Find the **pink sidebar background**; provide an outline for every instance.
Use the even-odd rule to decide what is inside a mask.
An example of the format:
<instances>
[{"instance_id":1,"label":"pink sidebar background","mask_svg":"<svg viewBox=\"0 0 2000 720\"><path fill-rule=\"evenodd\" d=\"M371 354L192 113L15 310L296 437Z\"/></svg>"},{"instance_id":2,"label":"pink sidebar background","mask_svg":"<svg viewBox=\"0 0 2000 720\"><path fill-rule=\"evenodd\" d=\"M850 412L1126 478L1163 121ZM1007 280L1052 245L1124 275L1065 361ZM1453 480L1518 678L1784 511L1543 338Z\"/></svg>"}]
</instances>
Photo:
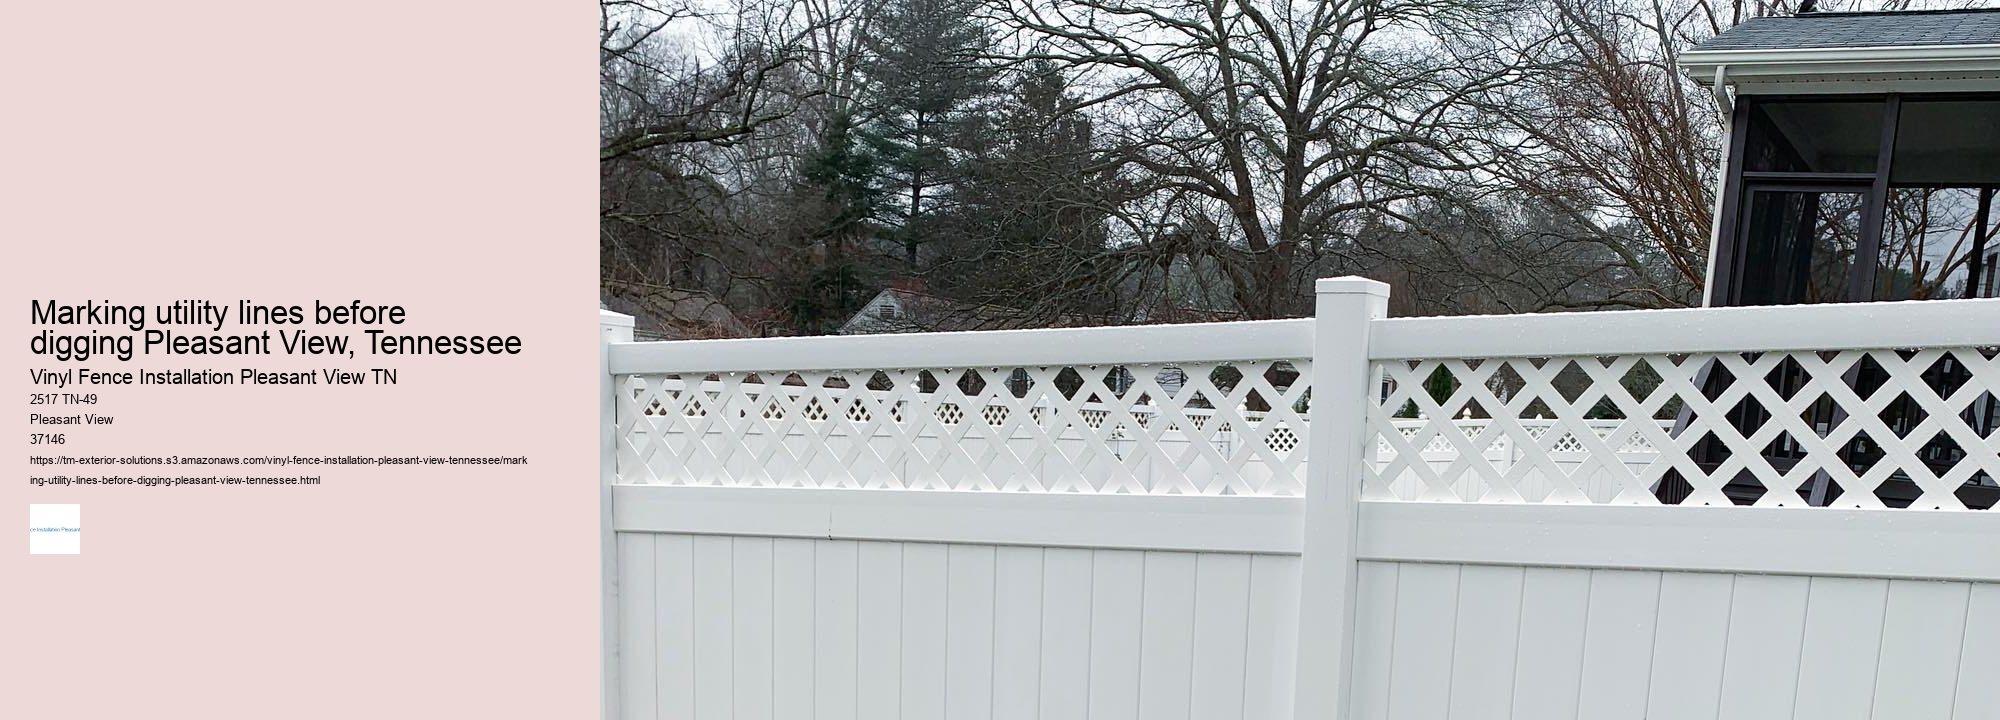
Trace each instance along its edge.
<instances>
[{"instance_id":1,"label":"pink sidebar background","mask_svg":"<svg viewBox=\"0 0 2000 720\"><path fill-rule=\"evenodd\" d=\"M18 543L0 550L0 718L588 718L597 715L596 202L596 9L588 3L390 2L308 3L108 1L87 4L11 3L0 12L0 284L5 316L9 475L0 479L0 515L18 521L27 503L80 503L86 532L80 556L28 556ZM28 355L30 299L155 305L194 298L216 302L402 304L409 333L520 334L526 351L514 357L166 358L61 363ZM65 453L187 455L528 455L527 467L285 469L326 478L314 487L30 487L27 458L28 368L398 369L398 386L97 389L116 425L74 433Z\"/></svg>"}]
</instances>

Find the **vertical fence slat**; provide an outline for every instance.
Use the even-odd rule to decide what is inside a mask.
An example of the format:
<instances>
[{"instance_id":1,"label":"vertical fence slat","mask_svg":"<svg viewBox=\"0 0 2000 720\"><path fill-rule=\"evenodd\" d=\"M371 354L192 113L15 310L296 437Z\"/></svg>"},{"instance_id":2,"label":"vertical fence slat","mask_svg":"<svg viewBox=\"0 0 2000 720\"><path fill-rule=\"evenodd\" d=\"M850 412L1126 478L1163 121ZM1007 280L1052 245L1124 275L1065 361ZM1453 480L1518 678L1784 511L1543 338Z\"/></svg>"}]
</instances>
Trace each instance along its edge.
<instances>
[{"instance_id":1,"label":"vertical fence slat","mask_svg":"<svg viewBox=\"0 0 2000 720\"><path fill-rule=\"evenodd\" d=\"M1514 690L1514 717L1541 720L1558 720L1577 717L1577 703L1581 688L1582 656L1589 603L1590 579L1588 570L1544 568L1530 568L1525 571L1522 600L1521 635Z\"/></svg>"},{"instance_id":2,"label":"vertical fence slat","mask_svg":"<svg viewBox=\"0 0 2000 720\"><path fill-rule=\"evenodd\" d=\"M1196 554L1176 552L1146 552L1144 566L1140 668L1139 716L1148 720L1187 720L1190 715L1190 684L1192 670Z\"/></svg>"},{"instance_id":3,"label":"vertical fence slat","mask_svg":"<svg viewBox=\"0 0 2000 720\"><path fill-rule=\"evenodd\" d=\"M1246 674L1246 617L1250 611L1251 557L1246 555L1205 553L1198 556L1195 598L1193 673L1190 704L1192 717L1204 720L1241 720L1243 711Z\"/></svg>"},{"instance_id":4,"label":"vertical fence slat","mask_svg":"<svg viewBox=\"0 0 2000 720\"><path fill-rule=\"evenodd\" d=\"M1044 562L1040 686L1041 699L1039 717L1043 720L1082 720L1087 717L1090 646L1092 551L1083 549L1051 548L1045 551Z\"/></svg>"},{"instance_id":5,"label":"vertical fence slat","mask_svg":"<svg viewBox=\"0 0 2000 720\"><path fill-rule=\"evenodd\" d=\"M997 719L1035 716L1039 705L1039 690L1043 550L1038 548L1001 547L996 554L994 642L993 717Z\"/></svg>"},{"instance_id":6,"label":"vertical fence slat","mask_svg":"<svg viewBox=\"0 0 2000 720\"><path fill-rule=\"evenodd\" d=\"M1654 639L1660 595L1660 572L1644 571L1593 570L1591 579L1578 707L1579 718L1644 718L1651 677Z\"/></svg>"},{"instance_id":7,"label":"vertical fence slat","mask_svg":"<svg viewBox=\"0 0 2000 720\"><path fill-rule=\"evenodd\" d=\"M1994 720L2000 717L2000 683L1993 680L2000 677L2000 584L1980 583L1971 586L1966 608L1966 623L1954 697L1953 720Z\"/></svg>"},{"instance_id":8,"label":"vertical fence slat","mask_svg":"<svg viewBox=\"0 0 2000 720\"><path fill-rule=\"evenodd\" d=\"M1398 574L1402 564L1390 562L1360 562L1358 569L1354 657L1367 660L1355 664L1351 691L1346 700L1351 711L1350 717L1358 719L1387 718L1390 699L1390 664L1384 660L1391 658L1398 599ZM1319 611L1315 608L1301 608L1301 617ZM1315 681L1301 676L1297 682L1303 684Z\"/></svg>"},{"instance_id":9,"label":"vertical fence slat","mask_svg":"<svg viewBox=\"0 0 2000 720\"><path fill-rule=\"evenodd\" d=\"M902 609L903 613L901 663L902 718L942 718L946 705L945 691L948 627L948 551L945 545L910 543L903 547Z\"/></svg>"},{"instance_id":10,"label":"vertical fence slat","mask_svg":"<svg viewBox=\"0 0 2000 720\"><path fill-rule=\"evenodd\" d=\"M816 590L814 628L815 686L815 720L857 720L859 613L859 543L845 540L815 540L815 578Z\"/></svg>"},{"instance_id":11,"label":"vertical fence slat","mask_svg":"<svg viewBox=\"0 0 2000 720\"><path fill-rule=\"evenodd\" d=\"M947 602L950 620L947 632L945 676L946 715L947 720L992 720L995 592L995 547L952 544L949 548Z\"/></svg>"},{"instance_id":12,"label":"vertical fence slat","mask_svg":"<svg viewBox=\"0 0 2000 720\"><path fill-rule=\"evenodd\" d=\"M731 537L697 536L694 541L693 573L694 611L695 686L694 695L696 717L702 720L726 720L734 717L733 648L733 623L729 621L734 607L733 554Z\"/></svg>"},{"instance_id":13,"label":"vertical fence slat","mask_svg":"<svg viewBox=\"0 0 2000 720\"><path fill-rule=\"evenodd\" d=\"M903 544L887 542L864 542L859 544L858 616L857 689L857 716L862 720L893 720L900 717L901 707L902 558Z\"/></svg>"},{"instance_id":14,"label":"vertical fence slat","mask_svg":"<svg viewBox=\"0 0 2000 720\"><path fill-rule=\"evenodd\" d=\"M1089 717L1093 720L1138 720L1139 663L1142 627L1139 609L1143 600L1144 553L1118 550L1099 550L1094 552L1092 586L1092 623L1090 641Z\"/></svg>"},{"instance_id":15,"label":"vertical fence slat","mask_svg":"<svg viewBox=\"0 0 2000 720\"><path fill-rule=\"evenodd\" d=\"M1299 562L1297 557L1258 555L1250 557L1251 569L1243 715L1248 720L1286 720L1292 717L1299 608Z\"/></svg>"},{"instance_id":16,"label":"vertical fence slat","mask_svg":"<svg viewBox=\"0 0 2000 720\"><path fill-rule=\"evenodd\" d=\"M1810 580L1794 717L1822 720L1867 719L1870 713L1879 655L1888 581L1866 579L1815 577Z\"/></svg>"},{"instance_id":17,"label":"vertical fence slat","mask_svg":"<svg viewBox=\"0 0 2000 720\"><path fill-rule=\"evenodd\" d=\"M1729 629L1734 576L1726 574L1694 573L1662 573L1659 610L1646 717L1650 720L1682 720L1713 719L1719 711L1722 676Z\"/></svg>"},{"instance_id":18,"label":"vertical fence slat","mask_svg":"<svg viewBox=\"0 0 2000 720\"><path fill-rule=\"evenodd\" d=\"M1512 702L1514 663L1517 654L1524 572L1522 568L1468 565L1461 568L1458 586L1456 634L1452 656L1449 718L1453 720L1507 720Z\"/></svg>"},{"instance_id":19,"label":"vertical fence slat","mask_svg":"<svg viewBox=\"0 0 2000 720\"><path fill-rule=\"evenodd\" d=\"M768 720L773 714L773 608L773 538L738 537L733 540L735 566L733 570L734 602L732 609L735 704L733 714L734 720Z\"/></svg>"},{"instance_id":20,"label":"vertical fence slat","mask_svg":"<svg viewBox=\"0 0 2000 720\"><path fill-rule=\"evenodd\" d=\"M1396 593L1397 605L1393 631L1394 645L1390 655L1389 712L1394 718L1414 720L1443 720L1448 713L1460 567L1448 564L1407 564L1399 570Z\"/></svg>"},{"instance_id":21,"label":"vertical fence slat","mask_svg":"<svg viewBox=\"0 0 2000 720\"><path fill-rule=\"evenodd\" d=\"M804 539L777 539L773 547L773 716L779 720L809 720L814 717L813 710L815 679L814 655L816 590L815 585L815 541Z\"/></svg>"},{"instance_id":22,"label":"vertical fence slat","mask_svg":"<svg viewBox=\"0 0 2000 720\"><path fill-rule=\"evenodd\" d=\"M1969 585L1962 583L1917 581L1890 581L1882 632L1880 657L1875 691L1873 718L1947 718L1951 713L1966 626Z\"/></svg>"},{"instance_id":23,"label":"vertical fence slat","mask_svg":"<svg viewBox=\"0 0 2000 720\"><path fill-rule=\"evenodd\" d=\"M691 720L695 715L694 695L695 661L694 629L695 625L693 580L694 576L694 537L686 535L659 535L654 537L656 566L654 634L659 661L657 669L657 717L661 720Z\"/></svg>"},{"instance_id":24,"label":"vertical fence slat","mask_svg":"<svg viewBox=\"0 0 2000 720\"><path fill-rule=\"evenodd\" d=\"M1802 641L1810 580L1803 577L1754 575L1739 575L1735 581L1723 673L1719 720L1764 720L1793 717L1799 670L1799 648Z\"/></svg>"},{"instance_id":25,"label":"vertical fence slat","mask_svg":"<svg viewBox=\"0 0 2000 720\"><path fill-rule=\"evenodd\" d=\"M620 677L618 681L620 692L619 710L625 720L650 720L655 714L657 685L656 663L660 652L656 646L655 615L656 597L654 537L648 534L621 533L617 535L619 564L618 584Z\"/></svg>"}]
</instances>

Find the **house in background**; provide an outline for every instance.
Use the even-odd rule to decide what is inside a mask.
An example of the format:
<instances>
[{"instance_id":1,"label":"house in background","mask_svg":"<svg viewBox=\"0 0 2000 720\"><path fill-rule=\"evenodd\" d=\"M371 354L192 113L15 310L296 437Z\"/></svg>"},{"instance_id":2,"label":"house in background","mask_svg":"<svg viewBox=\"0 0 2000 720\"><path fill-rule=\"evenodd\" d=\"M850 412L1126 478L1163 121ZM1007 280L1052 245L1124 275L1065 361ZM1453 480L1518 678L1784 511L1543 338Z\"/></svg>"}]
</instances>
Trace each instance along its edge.
<instances>
[{"instance_id":1,"label":"house in background","mask_svg":"<svg viewBox=\"0 0 2000 720\"><path fill-rule=\"evenodd\" d=\"M1751 19L1681 54L1680 67L1711 90L1728 123L1728 141L1711 246L1707 305L1739 306L1995 297L2000 261L1995 197L2000 188L2000 9L1978 10L1799 14ZM1928 415L1908 394L1896 395L1888 373L1869 360L1846 369L1845 382L1862 397L1891 396L1878 415L1891 433L1915 433ZM1940 433L1920 450L1921 461L1943 477L1969 450ZM1945 397L1972 377L1967 368L1943 356L1920 379ZM1880 446L1863 431L1845 444L1839 454L1859 473L1885 460ZM2000 483L1982 471L1964 482L1957 495L1970 507L1991 507L2000 497ZM1801 417L1823 437L1850 420L1829 397L1806 406ZM1962 409L1966 420L1984 436L1993 433L2000 405L1989 393ZM1806 371L1789 360L1775 369L1769 382L1786 398L1808 385ZM1745 432L1766 425L1773 411L1751 399L1741 402L1728 419ZM1900 507L1920 492L1901 470L1875 492L1885 503ZM1780 471L1807 454L1795 441L1781 435L1764 453ZM1843 491L1822 470L1802 490L1814 505L1830 502ZM1738 503L1753 500L1762 487L1746 476L1725 489ZM1697 448L1697 461L1711 467L1726 461L1727 451L1711 441ZM1685 487L1662 486L1661 498L1673 503ZM1720 388L1731 380L1703 373L1703 383Z\"/></svg>"},{"instance_id":2,"label":"house in background","mask_svg":"<svg viewBox=\"0 0 2000 720\"><path fill-rule=\"evenodd\" d=\"M1805 14L1751 19L1681 54L1680 67L1711 89L1728 119L1729 143L1712 246L1708 305L1723 306L1977 297L1993 295L1996 264L1994 196L2000 188L2000 9L1981 10Z\"/></svg>"}]
</instances>

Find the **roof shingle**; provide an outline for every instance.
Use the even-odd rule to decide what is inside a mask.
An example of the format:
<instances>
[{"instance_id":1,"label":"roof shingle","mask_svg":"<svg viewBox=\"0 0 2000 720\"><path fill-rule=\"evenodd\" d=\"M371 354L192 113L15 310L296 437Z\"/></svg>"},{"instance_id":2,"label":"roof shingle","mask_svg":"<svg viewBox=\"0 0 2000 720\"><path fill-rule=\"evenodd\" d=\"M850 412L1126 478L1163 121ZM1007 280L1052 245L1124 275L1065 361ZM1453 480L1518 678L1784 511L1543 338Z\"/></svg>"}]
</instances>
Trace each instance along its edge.
<instances>
[{"instance_id":1,"label":"roof shingle","mask_svg":"<svg viewBox=\"0 0 2000 720\"><path fill-rule=\"evenodd\" d=\"M2000 44L2000 8L1974 10L1828 13L1752 18L1695 46L1696 51L1913 46Z\"/></svg>"}]
</instances>

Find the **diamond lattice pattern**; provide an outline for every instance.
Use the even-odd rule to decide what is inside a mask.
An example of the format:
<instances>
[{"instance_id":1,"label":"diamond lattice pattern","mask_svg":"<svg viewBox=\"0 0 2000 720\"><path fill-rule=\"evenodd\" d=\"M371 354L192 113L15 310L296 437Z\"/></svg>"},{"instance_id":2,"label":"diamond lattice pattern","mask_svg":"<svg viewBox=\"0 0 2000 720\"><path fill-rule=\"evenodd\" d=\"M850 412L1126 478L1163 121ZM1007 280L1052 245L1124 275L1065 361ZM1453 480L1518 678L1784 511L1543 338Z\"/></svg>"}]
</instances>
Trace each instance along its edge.
<instances>
[{"instance_id":1,"label":"diamond lattice pattern","mask_svg":"<svg viewBox=\"0 0 2000 720\"><path fill-rule=\"evenodd\" d=\"M1993 347L1948 349L1389 361L1376 363L1383 379L1381 402L1368 408L1373 450L1363 467L1365 498L1465 502L1681 504L1946 509L1988 509L2000 491L2000 435L1995 432L2000 371Z\"/></svg>"},{"instance_id":2,"label":"diamond lattice pattern","mask_svg":"<svg viewBox=\"0 0 2000 720\"><path fill-rule=\"evenodd\" d=\"M644 375L620 377L618 451L620 482L641 484L1039 492L1236 495L1302 495L1308 365L1303 359L1241 362L1050 367L951 368Z\"/></svg>"}]
</instances>

